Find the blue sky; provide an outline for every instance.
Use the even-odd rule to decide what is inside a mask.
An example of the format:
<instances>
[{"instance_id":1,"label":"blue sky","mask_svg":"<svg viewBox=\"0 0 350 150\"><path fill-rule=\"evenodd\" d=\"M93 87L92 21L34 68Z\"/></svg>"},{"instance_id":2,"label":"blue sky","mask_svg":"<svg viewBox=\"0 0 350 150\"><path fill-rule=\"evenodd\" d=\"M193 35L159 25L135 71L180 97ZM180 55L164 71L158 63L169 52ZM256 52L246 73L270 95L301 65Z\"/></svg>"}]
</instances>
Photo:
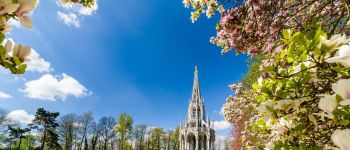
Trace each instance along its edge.
<instances>
[{"instance_id":1,"label":"blue sky","mask_svg":"<svg viewBox=\"0 0 350 150\"><path fill-rule=\"evenodd\" d=\"M228 89L228 85L234 83L239 80L246 70L246 56L241 55L237 56L233 53L222 56L218 47L209 43L209 38L216 34L215 28L216 20L203 17L193 25L190 20L190 10L184 8L181 0L130 0L126 1L116 0L99 0L97 10L88 15L83 15L73 8L67 9L59 6L55 0L47 1L41 0L39 6L32 15L34 23L34 28L30 30L15 26L9 36L16 42L30 46L37 51L44 60L50 64L49 70L43 72L31 71L19 76L11 75L2 68L0 74L1 80L0 91L11 96L10 98L0 98L0 106L10 111L15 110L24 110L32 115L39 106L52 111L58 111L63 114L70 113L81 113L87 111L92 111L97 119L102 116L116 116L122 112L127 112L133 116L135 124L144 123L166 128L175 128L185 117L192 87L194 66L198 65L201 90L205 103L208 116L213 120L219 121L224 119L219 112L227 96L233 93ZM26 88L39 86L29 86L31 81L36 81L44 76L59 80L64 78L63 73L68 78L76 81L74 85L81 85L84 89L73 94L66 91L64 100L57 95L54 100L35 98ZM74 23L60 19L58 12L74 19Z\"/></svg>"}]
</instances>

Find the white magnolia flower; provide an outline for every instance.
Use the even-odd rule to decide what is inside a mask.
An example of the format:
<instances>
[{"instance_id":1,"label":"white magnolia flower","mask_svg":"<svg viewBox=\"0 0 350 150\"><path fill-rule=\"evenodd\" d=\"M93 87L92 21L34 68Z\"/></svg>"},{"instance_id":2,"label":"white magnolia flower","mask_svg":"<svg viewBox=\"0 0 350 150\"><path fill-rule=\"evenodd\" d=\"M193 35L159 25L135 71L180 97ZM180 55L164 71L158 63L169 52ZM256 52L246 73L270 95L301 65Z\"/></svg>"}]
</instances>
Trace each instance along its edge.
<instances>
[{"instance_id":1,"label":"white magnolia flower","mask_svg":"<svg viewBox=\"0 0 350 150\"><path fill-rule=\"evenodd\" d=\"M302 71L302 66L303 64L306 68L310 68L312 64L313 66L314 63L310 61L306 61L306 62L301 63L295 67L294 66L294 71L291 73L293 74L297 73L301 71Z\"/></svg>"},{"instance_id":2,"label":"white magnolia flower","mask_svg":"<svg viewBox=\"0 0 350 150\"><path fill-rule=\"evenodd\" d=\"M322 43L323 43L332 49L339 47L341 45L349 42L349 39L347 39L346 35L343 35L337 34L335 35L334 35L328 40L323 37L322 39Z\"/></svg>"},{"instance_id":3,"label":"white magnolia flower","mask_svg":"<svg viewBox=\"0 0 350 150\"><path fill-rule=\"evenodd\" d=\"M1 16L8 13L12 13L14 12L18 9L19 5L20 4L15 4L11 1L13 0L1 0L0 3L0 14Z\"/></svg>"},{"instance_id":4,"label":"white magnolia flower","mask_svg":"<svg viewBox=\"0 0 350 150\"><path fill-rule=\"evenodd\" d=\"M342 45L339 49L335 56L330 58L326 59L326 62L331 63L340 63L346 67L350 67L350 45Z\"/></svg>"},{"instance_id":5,"label":"white magnolia flower","mask_svg":"<svg viewBox=\"0 0 350 150\"><path fill-rule=\"evenodd\" d=\"M286 100L280 100L275 103L277 103L276 106L277 109L284 110L287 112L291 110L294 110L292 111L299 109L300 104L305 101L298 99L299 100L294 100L288 99Z\"/></svg>"},{"instance_id":6,"label":"white magnolia flower","mask_svg":"<svg viewBox=\"0 0 350 150\"><path fill-rule=\"evenodd\" d=\"M261 113L265 113L265 115L264 120L267 121L269 120L272 115L272 112L266 107L268 107L272 108L273 106L273 105L272 101L266 101L262 103L261 103L259 107L256 109Z\"/></svg>"},{"instance_id":7,"label":"white magnolia flower","mask_svg":"<svg viewBox=\"0 0 350 150\"><path fill-rule=\"evenodd\" d=\"M280 118L272 127L271 125L272 133L273 134L276 136L278 136L288 131L288 129L293 128L293 124L292 120L287 120L283 118Z\"/></svg>"},{"instance_id":8,"label":"white magnolia flower","mask_svg":"<svg viewBox=\"0 0 350 150\"><path fill-rule=\"evenodd\" d=\"M334 131L331 137L331 138L335 145L336 145L342 150L350 150L350 129L346 129L342 130L338 130Z\"/></svg>"},{"instance_id":9,"label":"white magnolia flower","mask_svg":"<svg viewBox=\"0 0 350 150\"><path fill-rule=\"evenodd\" d=\"M339 80L335 83L332 84L332 88L334 92L343 98L343 101L340 102L340 105L344 106L345 105L350 105L350 79L343 79Z\"/></svg>"},{"instance_id":10,"label":"white magnolia flower","mask_svg":"<svg viewBox=\"0 0 350 150\"><path fill-rule=\"evenodd\" d=\"M320 96L324 96L320 99L318 107L322 110L326 112L328 115L328 117L333 118L333 114L332 113L338 106L338 104L335 96L331 95L322 95Z\"/></svg>"},{"instance_id":11,"label":"white magnolia flower","mask_svg":"<svg viewBox=\"0 0 350 150\"><path fill-rule=\"evenodd\" d=\"M273 142L267 142L269 143L265 144L265 146L264 150L273 150L275 146Z\"/></svg>"},{"instance_id":12,"label":"white magnolia flower","mask_svg":"<svg viewBox=\"0 0 350 150\"><path fill-rule=\"evenodd\" d=\"M7 40L4 46L5 52L7 54L12 51L13 44L11 40Z\"/></svg>"},{"instance_id":13,"label":"white magnolia flower","mask_svg":"<svg viewBox=\"0 0 350 150\"><path fill-rule=\"evenodd\" d=\"M261 77L259 77L258 79L258 83L261 87L263 83L263 78Z\"/></svg>"},{"instance_id":14,"label":"white magnolia flower","mask_svg":"<svg viewBox=\"0 0 350 150\"><path fill-rule=\"evenodd\" d=\"M16 56L21 59L25 59L31 52L31 48L27 46L19 45L21 44L16 44L13 49L13 56Z\"/></svg>"},{"instance_id":15,"label":"white magnolia flower","mask_svg":"<svg viewBox=\"0 0 350 150\"><path fill-rule=\"evenodd\" d=\"M24 26L28 28L32 28L32 21L30 17L28 15L29 12L35 9L38 4L39 1L37 0L19 0L17 1L20 5L18 9L17 8L16 14L20 21Z\"/></svg>"}]
</instances>

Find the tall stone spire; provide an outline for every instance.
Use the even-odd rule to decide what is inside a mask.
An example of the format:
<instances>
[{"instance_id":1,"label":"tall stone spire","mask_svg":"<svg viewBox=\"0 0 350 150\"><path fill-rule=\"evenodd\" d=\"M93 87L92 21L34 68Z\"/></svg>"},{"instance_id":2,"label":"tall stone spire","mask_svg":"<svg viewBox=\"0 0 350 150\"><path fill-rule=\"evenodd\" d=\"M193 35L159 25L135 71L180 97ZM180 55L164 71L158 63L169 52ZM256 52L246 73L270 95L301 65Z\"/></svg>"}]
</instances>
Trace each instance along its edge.
<instances>
[{"instance_id":1,"label":"tall stone spire","mask_svg":"<svg viewBox=\"0 0 350 150\"><path fill-rule=\"evenodd\" d=\"M195 66L194 77L193 89L192 93L192 97L191 101L201 101L200 87L199 86L198 73L197 66Z\"/></svg>"},{"instance_id":2,"label":"tall stone spire","mask_svg":"<svg viewBox=\"0 0 350 150\"><path fill-rule=\"evenodd\" d=\"M206 120L204 101L201 96L199 84L197 65L194 71L194 79L193 83L192 96L189 103L188 108L188 112L187 117L184 122L181 123L180 127L180 131L179 142L180 150L215 150L214 144L215 140L215 131L212 127L210 122L208 118Z\"/></svg>"}]
</instances>

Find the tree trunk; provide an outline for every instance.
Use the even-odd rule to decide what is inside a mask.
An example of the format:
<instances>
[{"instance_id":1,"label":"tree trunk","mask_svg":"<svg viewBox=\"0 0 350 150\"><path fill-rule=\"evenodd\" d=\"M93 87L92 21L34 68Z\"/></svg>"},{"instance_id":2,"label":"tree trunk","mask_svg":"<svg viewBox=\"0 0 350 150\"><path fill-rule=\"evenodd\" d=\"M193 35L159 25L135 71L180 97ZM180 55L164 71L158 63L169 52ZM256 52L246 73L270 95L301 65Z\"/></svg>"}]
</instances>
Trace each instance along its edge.
<instances>
[{"instance_id":1,"label":"tree trunk","mask_svg":"<svg viewBox=\"0 0 350 150\"><path fill-rule=\"evenodd\" d=\"M46 128L44 128L44 132L43 135L44 133L41 143L41 148L39 149L44 150L46 138Z\"/></svg>"},{"instance_id":2,"label":"tree trunk","mask_svg":"<svg viewBox=\"0 0 350 150\"><path fill-rule=\"evenodd\" d=\"M107 141L109 140L104 140L104 150L107 150Z\"/></svg>"},{"instance_id":3,"label":"tree trunk","mask_svg":"<svg viewBox=\"0 0 350 150\"><path fill-rule=\"evenodd\" d=\"M98 135L94 135L92 138L91 146L91 150L95 150L97 145L98 139Z\"/></svg>"},{"instance_id":4,"label":"tree trunk","mask_svg":"<svg viewBox=\"0 0 350 150\"><path fill-rule=\"evenodd\" d=\"M88 141L86 137L85 136L84 145L84 150L88 150Z\"/></svg>"},{"instance_id":5,"label":"tree trunk","mask_svg":"<svg viewBox=\"0 0 350 150\"><path fill-rule=\"evenodd\" d=\"M17 149L21 150L21 146L22 138L20 136L19 147L18 145L19 148Z\"/></svg>"}]
</instances>

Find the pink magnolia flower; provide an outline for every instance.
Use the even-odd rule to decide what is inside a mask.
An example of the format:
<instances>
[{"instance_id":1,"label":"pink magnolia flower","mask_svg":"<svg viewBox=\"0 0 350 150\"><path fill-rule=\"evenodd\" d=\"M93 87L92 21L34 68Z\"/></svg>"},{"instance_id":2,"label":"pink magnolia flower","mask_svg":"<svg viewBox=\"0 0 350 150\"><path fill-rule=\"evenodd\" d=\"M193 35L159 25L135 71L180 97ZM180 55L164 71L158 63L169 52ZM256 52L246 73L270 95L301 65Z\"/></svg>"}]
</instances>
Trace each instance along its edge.
<instances>
[{"instance_id":1,"label":"pink magnolia flower","mask_svg":"<svg viewBox=\"0 0 350 150\"><path fill-rule=\"evenodd\" d=\"M337 82L338 83L333 83L332 86L333 91L344 99L344 100L339 103L339 104L343 106L348 105L350 105L350 79L342 79Z\"/></svg>"},{"instance_id":2,"label":"pink magnolia flower","mask_svg":"<svg viewBox=\"0 0 350 150\"><path fill-rule=\"evenodd\" d=\"M343 130L338 130L334 131L334 132L331 137L331 138L335 145L336 145L342 150L350 150L350 129L345 129Z\"/></svg>"}]
</instances>

